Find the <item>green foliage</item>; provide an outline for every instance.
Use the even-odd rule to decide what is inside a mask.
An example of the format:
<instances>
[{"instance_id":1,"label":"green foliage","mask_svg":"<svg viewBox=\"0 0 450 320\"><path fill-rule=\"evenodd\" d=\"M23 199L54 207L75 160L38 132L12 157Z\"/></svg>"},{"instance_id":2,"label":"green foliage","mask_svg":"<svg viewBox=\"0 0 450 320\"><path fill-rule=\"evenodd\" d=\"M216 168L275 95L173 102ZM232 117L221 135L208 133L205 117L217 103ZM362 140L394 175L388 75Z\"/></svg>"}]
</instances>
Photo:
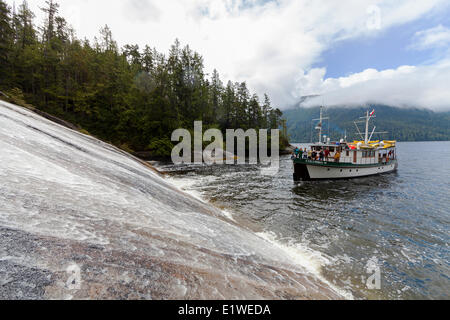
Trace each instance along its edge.
<instances>
[{"instance_id":1,"label":"green foliage","mask_svg":"<svg viewBox=\"0 0 450 320\"><path fill-rule=\"evenodd\" d=\"M83 129L80 129L79 132L86 135L90 135L90 134L87 130Z\"/></svg>"},{"instance_id":2,"label":"green foliage","mask_svg":"<svg viewBox=\"0 0 450 320\"><path fill-rule=\"evenodd\" d=\"M127 145L129 144L124 143L120 145L119 148L129 153L133 153L133 150Z\"/></svg>"},{"instance_id":3,"label":"green foliage","mask_svg":"<svg viewBox=\"0 0 450 320\"><path fill-rule=\"evenodd\" d=\"M171 155L172 150L174 146L171 141L167 138L159 138L161 139L156 139L152 141L148 147L148 148L152 153L155 156L162 157L166 157Z\"/></svg>"},{"instance_id":4,"label":"green foliage","mask_svg":"<svg viewBox=\"0 0 450 320\"><path fill-rule=\"evenodd\" d=\"M278 128L281 123L281 111L271 106L269 97L265 95L264 104L260 103L258 97L250 93L245 83L229 83L225 88L216 69L210 79L204 72L203 57L188 46L182 47L177 39L166 56L147 46L142 50L136 45L126 45L120 51L108 25L101 29L99 37L92 43L77 39L64 18L59 15L59 5L52 0L48 0L43 10L45 17L44 25L38 29L33 24L34 15L25 2L19 6L17 14L13 17L10 8L0 0L0 89L18 88L17 99L34 105L39 109L70 122L76 123L97 137L128 149L147 152L157 155L170 155L169 149L173 146L170 140L172 131L179 128L193 129L194 121L202 120L205 127L216 127L224 131L228 129L247 128Z\"/></svg>"},{"instance_id":5,"label":"green foliage","mask_svg":"<svg viewBox=\"0 0 450 320\"><path fill-rule=\"evenodd\" d=\"M288 138L284 136L280 136L280 150L284 150L290 146L290 144Z\"/></svg>"},{"instance_id":6,"label":"green foliage","mask_svg":"<svg viewBox=\"0 0 450 320\"><path fill-rule=\"evenodd\" d=\"M26 104L24 95L21 89L17 88L14 88L7 91L8 101L12 103L26 107L30 107Z\"/></svg>"}]
</instances>

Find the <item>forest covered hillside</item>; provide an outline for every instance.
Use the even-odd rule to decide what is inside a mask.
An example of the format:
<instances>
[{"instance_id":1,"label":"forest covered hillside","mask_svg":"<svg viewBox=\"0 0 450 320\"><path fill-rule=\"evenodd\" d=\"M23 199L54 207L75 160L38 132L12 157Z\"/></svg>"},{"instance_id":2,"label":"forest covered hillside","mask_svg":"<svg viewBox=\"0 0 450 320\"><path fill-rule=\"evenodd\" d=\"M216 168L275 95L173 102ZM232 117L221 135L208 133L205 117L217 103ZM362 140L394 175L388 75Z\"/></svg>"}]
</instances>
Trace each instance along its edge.
<instances>
[{"instance_id":1,"label":"forest covered hillside","mask_svg":"<svg viewBox=\"0 0 450 320\"><path fill-rule=\"evenodd\" d=\"M77 38L76 32L60 14L58 3L52 0L43 2L44 21L36 21L35 13L31 11L26 1L15 8L9 7L4 1L0 0L0 98L24 106L32 106L51 115L72 123L86 133L90 133L127 151L146 152L154 156L169 156L173 147L171 133L178 128L193 129L194 121L203 121L203 129L218 128L224 131L228 129L274 129L280 127L282 112L273 105L267 95L260 97L250 91L246 82L223 82L216 69L210 74L205 70L203 56L175 40L168 53L161 53L149 45L141 49L138 45L130 44L119 47L110 28L106 25L93 41ZM288 142L282 138L281 148Z\"/></svg>"},{"instance_id":2,"label":"forest covered hillside","mask_svg":"<svg viewBox=\"0 0 450 320\"><path fill-rule=\"evenodd\" d=\"M354 121L365 115L367 110L372 111L374 108L377 114L372 123L377 127L375 131L382 132L387 131L390 133L383 135L377 135L375 139L395 139L399 141L446 141L450 140L450 112L434 112L429 110L413 108L398 108L389 106L375 105L356 108L343 107L329 108L325 108L325 116L330 118L329 123L324 121L324 134L330 134L332 139L342 139L347 131L348 139L359 139ZM313 127L318 123L311 120L318 118L320 111L319 107L313 108L307 108L298 107L284 111L284 116L287 120L288 132L291 142L311 142L311 138L316 143L317 137ZM360 125L361 131L363 131L363 125Z\"/></svg>"}]
</instances>

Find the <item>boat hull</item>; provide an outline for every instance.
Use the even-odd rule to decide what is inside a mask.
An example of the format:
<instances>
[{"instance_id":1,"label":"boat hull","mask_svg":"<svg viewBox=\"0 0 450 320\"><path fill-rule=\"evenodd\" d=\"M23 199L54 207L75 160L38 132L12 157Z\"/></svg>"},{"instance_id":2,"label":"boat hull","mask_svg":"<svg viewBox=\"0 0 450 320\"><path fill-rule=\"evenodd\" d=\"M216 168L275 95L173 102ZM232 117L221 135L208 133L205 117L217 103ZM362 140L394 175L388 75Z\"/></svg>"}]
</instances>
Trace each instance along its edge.
<instances>
[{"instance_id":1,"label":"boat hull","mask_svg":"<svg viewBox=\"0 0 450 320\"><path fill-rule=\"evenodd\" d=\"M326 164L322 163L316 163L308 161L299 161L294 163L294 180L297 181L325 180L330 179L348 179L364 177L394 172L398 169L398 165L397 161L391 161L385 164L367 165L337 164L339 163Z\"/></svg>"}]
</instances>

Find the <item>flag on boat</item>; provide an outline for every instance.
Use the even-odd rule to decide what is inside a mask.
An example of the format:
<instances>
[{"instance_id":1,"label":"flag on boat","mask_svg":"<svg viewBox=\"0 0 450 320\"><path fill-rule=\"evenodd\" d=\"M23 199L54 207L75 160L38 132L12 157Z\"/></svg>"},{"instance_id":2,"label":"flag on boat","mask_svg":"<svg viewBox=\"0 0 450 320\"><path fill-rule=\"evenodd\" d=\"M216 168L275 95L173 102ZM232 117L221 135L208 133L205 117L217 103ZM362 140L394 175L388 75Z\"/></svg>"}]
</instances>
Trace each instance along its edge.
<instances>
[{"instance_id":1,"label":"flag on boat","mask_svg":"<svg viewBox=\"0 0 450 320\"><path fill-rule=\"evenodd\" d=\"M373 110L370 114L371 118L375 113L375 110Z\"/></svg>"}]
</instances>

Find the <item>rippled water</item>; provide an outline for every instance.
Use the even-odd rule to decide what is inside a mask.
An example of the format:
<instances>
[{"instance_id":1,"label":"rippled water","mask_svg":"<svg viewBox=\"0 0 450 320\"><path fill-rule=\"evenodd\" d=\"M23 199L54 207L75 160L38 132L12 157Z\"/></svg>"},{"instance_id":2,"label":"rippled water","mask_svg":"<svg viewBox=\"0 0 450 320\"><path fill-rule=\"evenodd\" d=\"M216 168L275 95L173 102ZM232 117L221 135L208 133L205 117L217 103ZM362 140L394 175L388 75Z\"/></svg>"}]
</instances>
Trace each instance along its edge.
<instances>
[{"instance_id":1,"label":"rippled water","mask_svg":"<svg viewBox=\"0 0 450 320\"><path fill-rule=\"evenodd\" d=\"M292 163L289 157L282 157L280 173L274 177L261 176L258 166L175 166L168 164L158 164L161 170L170 172L173 181L184 189L225 209L241 224L247 224L262 236L275 240L286 248L291 248L303 252L302 258L313 265L318 265L323 276L338 286L352 291L355 298L384 299L450 299L449 233L450 229L450 142L398 143L398 151L400 167L397 173L345 181L302 182L297 184L292 181ZM381 279L381 289L368 289L367 281L377 270L368 270L369 261L379 267Z\"/></svg>"}]
</instances>

